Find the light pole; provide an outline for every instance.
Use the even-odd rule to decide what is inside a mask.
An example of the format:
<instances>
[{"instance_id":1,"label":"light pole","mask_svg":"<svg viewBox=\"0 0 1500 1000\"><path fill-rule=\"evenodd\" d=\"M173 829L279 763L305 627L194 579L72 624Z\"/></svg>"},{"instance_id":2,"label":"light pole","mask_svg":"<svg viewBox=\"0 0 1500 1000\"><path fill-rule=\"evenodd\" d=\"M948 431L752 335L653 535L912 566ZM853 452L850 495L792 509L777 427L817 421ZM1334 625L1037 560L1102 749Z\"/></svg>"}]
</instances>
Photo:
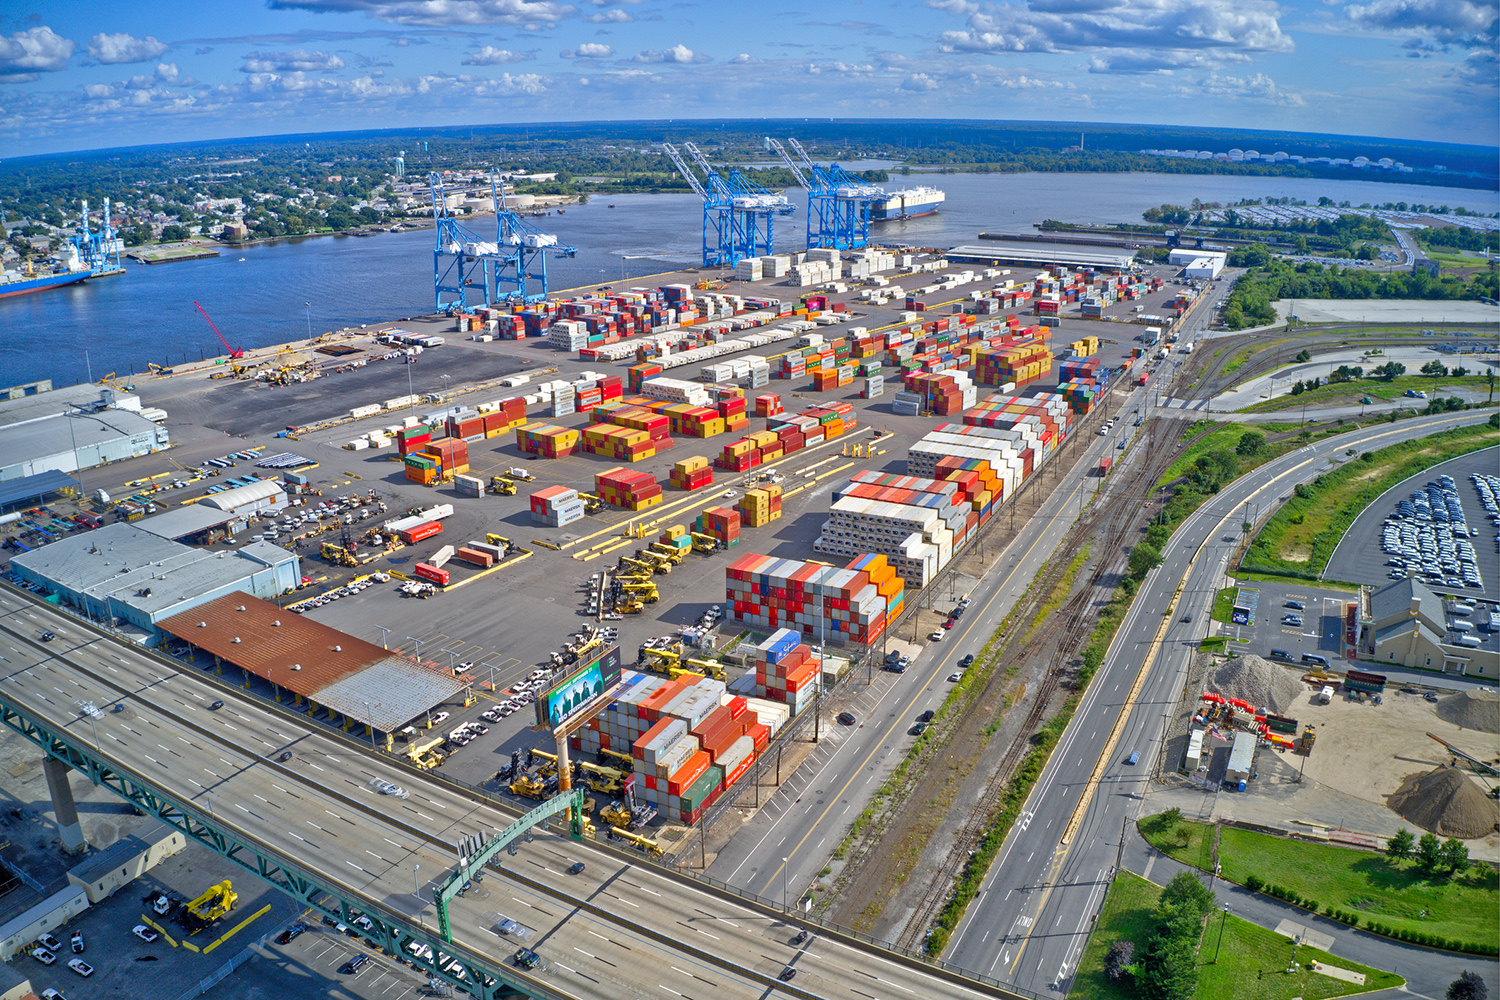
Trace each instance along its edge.
<instances>
[{"instance_id":1,"label":"light pole","mask_svg":"<svg viewBox=\"0 0 1500 1000\"><path fill-rule=\"evenodd\" d=\"M419 864L414 864L413 867L414 889L414 895L420 904L422 901L420 894L420 889L418 879Z\"/></svg>"},{"instance_id":2,"label":"light pole","mask_svg":"<svg viewBox=\"0 0 1500 1000\"><path fill-rule=\"evenodd\" d=\"M783 857L783 913L789 912L788 907L788 858Z\"/></svg>"},{"instance_id":3,"label":"light pole","mask_svg":"<svg viewBox=\"0 0 1500 1000\"><path fill-rule=\"evenodd\" d=\"M405 353L404 358L408 376L408 409L413 408L415 401L414 396L415 396L412 378L412 362L414 361L415 355ZM408 351L412 348L406 348Z\"/></svg>"},{"instance_id":4,"label":"light pole","mask_svg":"<svg viewBox=\"0 0 1500 1000\"><path fill-rule=\"evenodd\" d=\"M378 749L376 744L375 733L370 713L371 703L362 699L361 700L366 710L366 724L370 734L372 749ZM377 701L373 707L381 707L381 703Z\"/></svg>"},{"instance_id":5,"label":"light pole","mask_svg":"<svg viewBox=\"0 0 1500 1000\"><path fill-rule=\"evenodd\" d=\"M388 649L387 641L390 628L383 626L377 624L373 626L382 631L382 649Z\"/></svg>"},{"instance_id":6,"label":"light pole","mask_svg":"<svg viewBox=\"0 0 1500 1000\"><path fill-rule=\"evenodd\" d=\"M450 649L444 647L439 650L448 654L450 658L450 673L454 673L456 669L455 664L455 660L456 656L455 652Z\"/></svg>"},{"instance_id":7,"label":"light pole","mask_svg":"<svg viewBox=\"0 0 1500 1000\"><path fill-rule=\"evenodd\" d=\"M439 376L442 381L442 392L445 399L447 395L447 387L449 383L450 377L448 374L444 373Z\"/></svg>"},{"instance_id":8,"label":"light pole","mask_svg":"<svg viewBox=\"0 0 1500 1000\"><path fill-rule=\"evenodd\" d=\"M310 317L310 302L306 303L305 304L307 311L307 339L311 342Z\"/></svg>"},{"instance_id":9,"label":"light pole","mask_svg":"<svg viewBox=\"0 0 1500 1000\"><path fill-rule=\"evenodd\" d=\"M1219 950L1222 944L1222 938L1224 929L1224 925L1229 911L1229 904L1223 904L1221 911L1221 923L1220 932L1216 944L1215 956L1213 961L1216 965L1219 955Z\"/></svg>"},{"instance_id":10,"label":"light pole","mask_svg":"<svg viewBox=\"0 0 1500 1000\"><path fill-rule=\"evenodd\" d=\"M416 645L416 658L419 663L421 662L420 648L422 640L415 638L417 637L407 636L406 639L413 641Z\"/></svg>"}]
</instances>

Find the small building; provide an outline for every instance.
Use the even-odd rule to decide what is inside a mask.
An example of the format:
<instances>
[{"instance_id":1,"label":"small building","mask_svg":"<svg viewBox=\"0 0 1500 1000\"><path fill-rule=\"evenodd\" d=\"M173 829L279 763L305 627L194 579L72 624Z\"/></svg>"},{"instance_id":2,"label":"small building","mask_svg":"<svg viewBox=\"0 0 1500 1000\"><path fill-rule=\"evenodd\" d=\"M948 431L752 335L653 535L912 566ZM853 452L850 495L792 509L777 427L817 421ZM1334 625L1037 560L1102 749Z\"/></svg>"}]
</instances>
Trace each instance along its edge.
<instances>
[{"instance_id":1,"label":"small building","mask_svg":"<svg viewBox=\"0 0 1500 1000\"><path fill-rule=\"evenodd\" d=\"M270 599L301 584L300 557L268 542L256 542L237 550L210 551L187 546L129 524L117 523L83 534L71 536L11 558L12 569L23 582L33 583L93 619L139 630L142 640L152 645L158 637L158 622L226 594L243 591Z\"/></svg>"},{"instance_id":2,"label":"small building","mask_svg":"<svg viewBox=\"0 0 1500 1000\"><path fill-rule=\"evenodd\" d=\"M128 835L72 868L66 875L70 884L83 888L91 904L98 904L152 869L163 860L175 854L186 846L184 833L154 820L137 833Z\"/></svg>"},{"instance_id":3,"label":"small building","mask_svg":"<svg viewBox=\"0 0 1500 1000\"><path fill-rule=\"evenodd\" d=\"M8 961L32 943L42 932L51 932L63 936L59 930L73 917L85 911L90 905L88 895L82 887L71 885L56 892L0 925L0 961Z\"/></svg>"},{"instance_id":4,"label":"small building","mask_svg":"<svg viewBox=\"0 0 1500 1000\"><path fill-rule=\"evenodd\" d=\"M1199 249L1175 248L1169 252L1168 260L1170 264L1184 267L1183 276L1192 279L1211 279L1218 276L1226 265L1227 253Z\"/></svg>"},{"instance_id":5,"label":"small building","mask_svg":"<svg viewBox=\"0 0 1500 1000\"><path fill-rule=\"evenodd\" d=\"M1242 787L1249 780L1253 771L1253 761L1257 740L1256 734L1245 730L1236 731L1225 775L1225 780Z\"/></svg>"},{"instance_id":6,"label":"small building","mask_svg":"<svg viewBox=\"0 0 1500 1000\"><path fill-rule=\"evenodd\" d=\"M269 479L206 496L198 501L201 505L244 517L265 513L274 514L287 507L288 500L283 484L277 480Z\"/></svg>"},{"instance_id":7,"label":"small building","mask_svg":"<svg viewBox=\"0 0 1500 1000\"><path fill-rule=\"evenodd\" d=\"M21 972L5 964L0 964L0 1000L34 1000L36 994L28 978Z\"/></svg>"},{"instance_id":8,"label":"small building","mask_svg":"<svg viewBox=\"0 0 1500 1000\"><path fill-rule=\"evenodd\" d=\"M248 517L200 503L181 507L135 522L135 526L141 530L162 538L187 544L198 544L223 536L232 536L248 526Z\"/></svg>"},{"instance_id":9,"label":"small building","mask_svg":"<svg viewBox=\"0 0 1500 1000\"><path fill-rule=\"evenodd\" d=\"M1469 633L1469 643L1460 643L1457 635L1449 632L1447 617L1441 598L1418 579L1409 577L1376 590L1370 587L1362 588L1359 601L1356 651L1360 659L1446 673L1489 678L1500 676L1500 633Z\"/></svg>"},{"instance_id":10,"label":"small building","mask_svg":"<svg viewBox=\"0 0 1500 1000\"><path fill-rule=\"evenodd\" d=\"M1184 761L1184 769L1190 772L1197 772L1202 764L1205 730L1198 728L1192 728L1189 733L1189 739Z\"/></svg>"}]
</instances>

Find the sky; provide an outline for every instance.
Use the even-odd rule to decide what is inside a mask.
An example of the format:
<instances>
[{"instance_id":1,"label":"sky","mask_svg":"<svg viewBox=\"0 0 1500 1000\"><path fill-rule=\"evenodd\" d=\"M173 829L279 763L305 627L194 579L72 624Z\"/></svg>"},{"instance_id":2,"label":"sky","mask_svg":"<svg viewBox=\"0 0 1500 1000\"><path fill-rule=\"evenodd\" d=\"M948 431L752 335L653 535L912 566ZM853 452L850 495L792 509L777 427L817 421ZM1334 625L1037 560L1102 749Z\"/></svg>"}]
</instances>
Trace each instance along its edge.
<instances>
[{"instance_id":1,"label":"sky","mask_svg":"<svg viewBox=\"0 0 1500 1000\"><path fill-rule=\"evenodd\" d=\"M959 118L1126 122L1321 132L1494 145L1500 113L1496 0L933 0L701 2L678 0L162 0L128 2L7 0L0 12L0 156L256 135L437 125L676 118Z\"/></svg>"}]
</instances>

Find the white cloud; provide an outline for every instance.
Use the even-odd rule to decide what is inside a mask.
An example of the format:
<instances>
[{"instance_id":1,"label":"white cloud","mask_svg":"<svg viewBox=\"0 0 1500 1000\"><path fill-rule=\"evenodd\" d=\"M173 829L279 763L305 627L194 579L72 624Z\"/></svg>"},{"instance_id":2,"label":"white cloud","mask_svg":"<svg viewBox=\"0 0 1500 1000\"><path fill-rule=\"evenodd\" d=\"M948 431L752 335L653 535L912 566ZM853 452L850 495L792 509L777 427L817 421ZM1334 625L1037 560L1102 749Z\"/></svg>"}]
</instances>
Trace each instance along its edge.
<instances>
[{"instance_id":1,"label":"white cloud","mask_svg":"<svg viewBox=\"0 0 1500 1000\"><path fill-rule=\"evenodd\" d=\"M604 12L588 15L587 20L594 23L627 23L634 22L635 18L622 9L614 8Z\"/></svg>"},{"instance_id":2,"label":"white cloud","mask_svg":"<svg viewBox=\"0 0 1500 1000\"><path fill-rule=\"evenodd\" d=\"M554 23L577 11L573 6L548 0L269 0L268 6L274 9L296 9L319 13L363 13L368 17L400 24L439 27L498 24L517 26Z\"/></svg>"},{"instance_id":3,"label":"white cloud","mask_svg":"<svg viewBox=\"0 0 1500 1000\"><path fill-rule=\"evenodd\" d=\"M747 53L739 53L728 61L732 64L750 64L757 63L760 61L752 57Z\"/></svg>"},{"instance_id":4,"label":"white cloud","mask_svg":"<svg viewBox=\"0 0 1500 1000\"><path fill-rule=\"evenodd\" d=\"M1209 74L1192 86L1178 88L1176 92L1178 96L1186 98L1208 98L1224 101L1252 101L1287 108L1305 106L1305 101L1300 95L1281 90L1272 79L1263 74L1257 73L1250 77L1242 78Z\"/></svg>"},{"instance_id":5,"label":"white cloud","mask_svg":"<svg viewBox=\"0 0 1500 1000\"><path fill-rule=\"evenodd\" d=\"M524 61L532 56L487 45L462 60L462 64L475 66L494 65Z\"/></svg>"},{"instance_id":6,"label":"white cloud","mask_svg":"<svg viewBox=\"0 0 1500 1000\"><path fill-rule=\"evenodd\" d=\"M336 55L320 51L297 50L283 52L252 52L246 56L240 72L249 73L272 73L334 71L345 67L344 61Z\"/></svg>"},{"instance_id":7,"label":"white cloud","mask_svg":"<svg viewBox=\"0 0 1500 1000\"><path fill-rule=\"evenodd\" d=\"M99 33L89 40L87 50L90 57L100 63L115 64L145 62L160 56L170 47L153 36L137 39L126 33Z\"/></svg>"},{"instance_id":8,"label":"white cloud","mask_svg":"<svg viewBox=\"0 0 1500 1000\"><path fill-rule=\"evenodd\" d=\"M583 43L573 50L565 50L559 54L563 58L604 59L612 56L615 52L610 45L601 43Z\"/></svg>"},{"instance_id":9,"label":"white cloud","mask_svg":"<svg viewBox=\"0 0 1500 1000\"><path fill-rule=\"evenodd\" d=\"M40 26L0 38L0 83L15 83L28 82L37 78L40 72L58 71L66 66L75 48L74 42L56 34L50 27Z\"/></svg>"},{"instance_id":10,"label":"white cloud","mask_svg":"<svg viewBox=\"0 0 1500 1000\"><path fill-rule=\"evenodd\" d=\"M1477 3L1472 0L1375 0L1368 4L1354 4L1345 8L1349 18L1357 27L1470 47L1495 49L1500 10L1494 3Z\"/></svg>"},{"instance_id":11,"label":"white cloud","mask_svg":"<svg viewBox=\"0 0 1500 1000\"><path fill-rule=\"evenodd\" d=\"M923 92L935 90L940 86L937 80L925 73L916 73L909 76L899 84L901 90L916 92Z\"/></svg>"},{"instance_id":12,"label":"white cloud","mask_svg":"<svg viewBox=\"0 0 1500 1000\"><path fill-rule=\"evenodd\" d=\"M648 50L640 52L634 57L636 62L649 63L700 63L709 61L710 57L702 53L696 53L680 43L667 50Z\"/></svg>"},{"instance_id":13,"label":"white cloud","mask_svg":"<svg viewBox=\"0 0 1500 1000\"><path fill-rule=\"evenodd\" d=\"M930 0L927 6L965 16L965 29L944 31L938 36L941 50L952 53L1087 52L1091 57L1094 72L1147 72L1179 66L1211 66L1244 61L1247 53L1286 52L1294 48L1291 39L1280 30L1278 6L1271 0L1240 0L1232 5L1213 0L1153 0L1147 4L1126 0L1029 0L1025 6L989 3L982 6L962 0ZM1139 53L1151 53L1159 57L1149 70Z\"/></svg>"},{"instance_id":14,"label":"white cloud","mask_svg":"<svg viewBox=\"0 0 1500 1000\"><path fill-rule=\"evenodd\" d=\"M115 92L115 88L107 84L87 84L84 88L86 95L92 99L98 99L107 98L113 96Z\"/></svg>"}]
</instances>

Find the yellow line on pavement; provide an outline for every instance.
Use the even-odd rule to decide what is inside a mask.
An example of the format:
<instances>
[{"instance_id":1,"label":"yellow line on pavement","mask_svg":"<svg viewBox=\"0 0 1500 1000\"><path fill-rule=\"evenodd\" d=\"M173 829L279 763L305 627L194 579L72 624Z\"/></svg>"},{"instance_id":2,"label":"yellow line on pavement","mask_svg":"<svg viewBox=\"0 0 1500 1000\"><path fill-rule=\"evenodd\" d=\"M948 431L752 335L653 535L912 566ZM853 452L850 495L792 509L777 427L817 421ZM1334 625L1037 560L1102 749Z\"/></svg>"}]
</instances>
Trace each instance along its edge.
<instances>
[{"instance_id":1,"label":"yellow line on pavement","mask_svg":"<svg viewBox=\"0 0 1500 1000\"><path fill-rule=\"evenodd\" d=\"M267 904L237 924L210 944L202 949L202 953L207 954L273 908L271 904Z\"/></svg>"}]
</instances>

